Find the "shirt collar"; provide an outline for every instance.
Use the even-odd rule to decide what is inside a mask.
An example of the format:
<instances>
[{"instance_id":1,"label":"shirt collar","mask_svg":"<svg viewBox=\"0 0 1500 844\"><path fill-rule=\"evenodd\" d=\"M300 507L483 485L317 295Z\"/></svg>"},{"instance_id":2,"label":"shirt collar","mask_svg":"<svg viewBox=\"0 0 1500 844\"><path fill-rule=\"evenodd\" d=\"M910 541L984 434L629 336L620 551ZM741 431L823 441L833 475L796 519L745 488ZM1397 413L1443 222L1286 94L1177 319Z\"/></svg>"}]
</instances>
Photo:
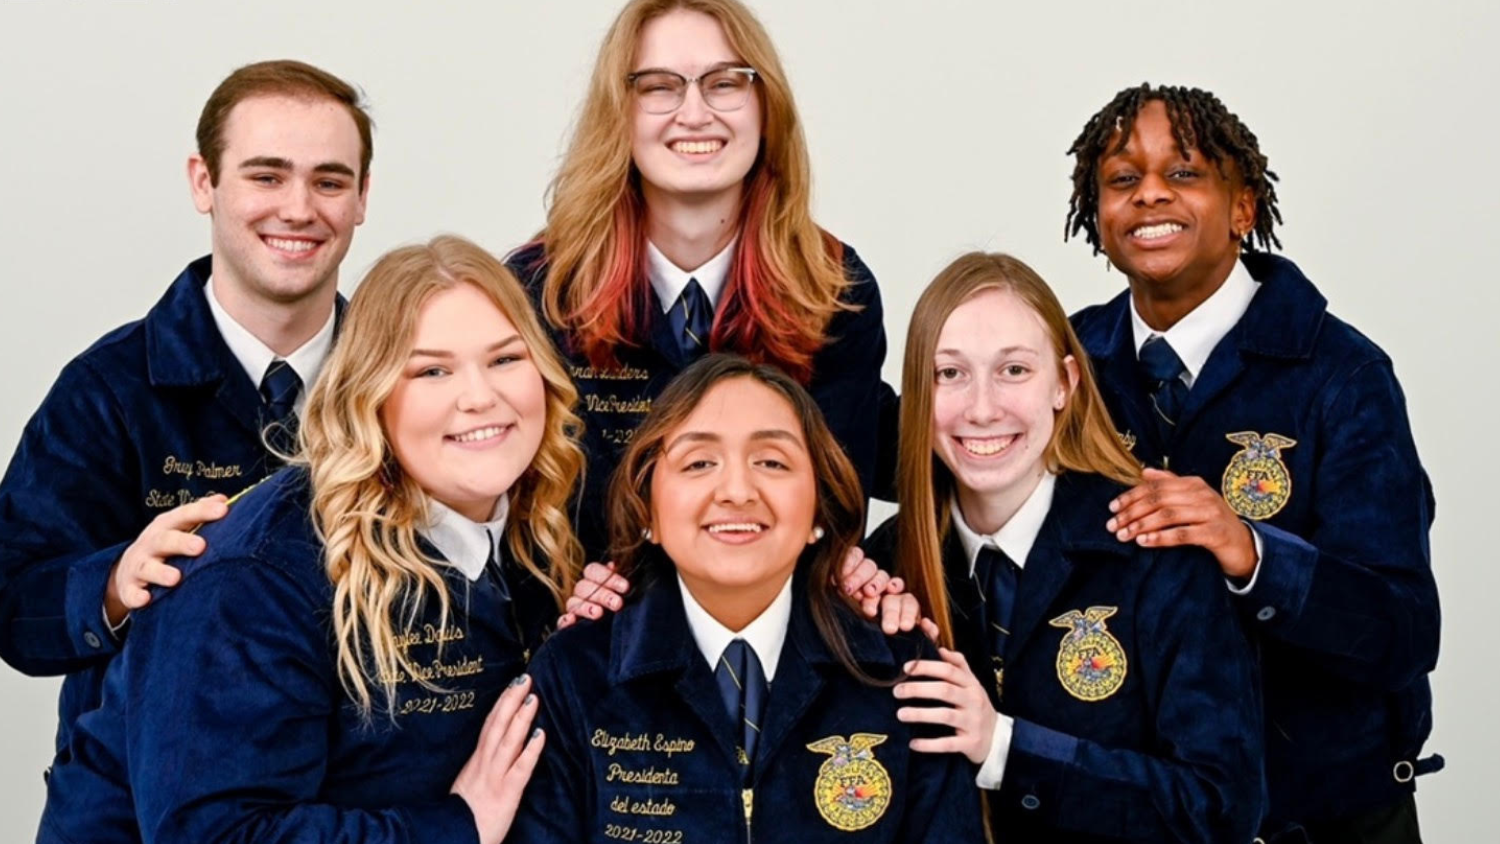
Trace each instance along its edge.
<instances>
[{"instance_id":1,"label":"shirt collar","mask_svg":"<svg viewBox=\"0 0 1500 844\"><path fill-rule=\"evenodd\" d=\"M1047 471L1029 497L1009 520L994 534L979 534L967 525L955 497L952 507L953 518L969 564L970 576L974 573L979 552L986 546L997 547L1020 568L1024 569L1026 561L1051 507L1057 476Z\"/></svg>"},{"instance_id":2,"label":"shirt collar","mask_svg":"<svg viewBox=\"0 0 1500 844\"><path fill-rule=\"evenodd\" d=\"M742 639L752 648L759 660L768 683L773 681L791 618L793 577L788 577L780 592L765 611L739 632L731 631L708 613L696 600L679 575L678 582L682 594L684 610L691 634L710 667L716 667L725 650L734 639Z\"/></svg>"},{"instance_id":3,"label":"shirt collar","mask_svg":"<svg viewBox=\"0 0 1500 844\"><path fill-rule=\"evenodd\" d=\"M1240 261L1236 261L1229 275L1219 289L1165 332L1155 332L1141 317L1136 308L1134 298L1130 296L1130 310L1136 354L1147 340L1158 335L1163 336L1185 366L1184 382L1189 388L1197 378L1214 348L1244 315L1260 286Z\"/></svg>"},{"instance_id":4,"label":"shirt collar","mask_svg":"<svg viewBox=\"0 0 1500 844\"><path fill-rule=\"evenodd\" d=\"M232 317L218 300L210 277L205 284L205 295L216 326L225 343L257 389L268 368L279 356L262 341ZM314 383L333 346L337 307L331 308L327 320L317 333L296 350L284 358L301 380L304 387L297 396L294 409L300 417L308 392L307 387Z\"/></svg>"},{"instance_id":5,"label":"shirt collar","mask_svg":"<svg viewBox=\"0 0 1500 844\"><path fill-rule=\"evenodd\" d=\"M445 560L461 571L469 581L476 581L482 574L492 555L498 559L497 551L502 538L508 515L508 496L501 496L489 521L482 523L474 522L435 499L428 498L428 519L426 525L418 528L418 532L442 554Z\"/></svg>"},{"instance_id":6,"label":"shirt collar","mask_svg":"<svg viewBox=\"0 0 1500 844\"><path fill-rule=\"evenodd\" d=\"M664 313L670 310L685 289L690 279L696 279L709 299L710 303L716 307L727 279L737 242L737 236L720 252L696 269L684 270L676 266L651 242L647 240L648 276Z\"/></svg>"}]
</instances>

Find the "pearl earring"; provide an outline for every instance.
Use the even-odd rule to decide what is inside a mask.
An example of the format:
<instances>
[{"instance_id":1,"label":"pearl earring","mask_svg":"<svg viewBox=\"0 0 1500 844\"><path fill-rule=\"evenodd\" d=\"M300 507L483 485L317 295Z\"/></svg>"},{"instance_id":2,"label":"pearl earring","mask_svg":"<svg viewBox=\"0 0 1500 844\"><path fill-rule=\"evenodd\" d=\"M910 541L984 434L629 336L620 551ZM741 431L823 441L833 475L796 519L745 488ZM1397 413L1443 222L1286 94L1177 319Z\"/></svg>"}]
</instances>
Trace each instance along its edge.
<instances>
[{"instance_id":1,"label":"pearl earring","mask_svg":"<svg viewBox=\"0 0 1500 844\"><path fill-rule=\"evenodd\" d=\"M820 527L814 527L812 533L812 542L815 543L821 540L825 535L824 529Z\"/></svg>"},{"instance_id":2,"label":"pearl earring","mask_svg":"<svg viewBox=\"0 0 1500 844\"><path fill-rule=\"evenodd\" d=\"M646 527L641 530L641 535L642 539L648 542L652 541L652 530L648 527Z\"/></svg>"}]
</instances>

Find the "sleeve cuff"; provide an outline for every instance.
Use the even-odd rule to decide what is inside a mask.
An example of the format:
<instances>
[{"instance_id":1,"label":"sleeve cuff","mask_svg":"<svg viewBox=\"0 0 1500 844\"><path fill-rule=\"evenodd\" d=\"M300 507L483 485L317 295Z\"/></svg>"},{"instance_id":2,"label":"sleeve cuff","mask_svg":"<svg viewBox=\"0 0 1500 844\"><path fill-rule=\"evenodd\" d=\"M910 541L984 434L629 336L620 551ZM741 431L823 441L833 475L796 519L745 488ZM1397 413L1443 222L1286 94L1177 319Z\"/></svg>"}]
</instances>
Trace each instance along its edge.
<instances>
[{"instance_id":1,"label":"sleeve cuff","mask_svg":"<svg viewBox=\"0 0 1500 844\"><path fill-rule=\"evenodd\" d=\"M976 785L980 788L988 790L998 790L1003 780L1004 771L1014 727L1014 718L998 712L998 715L987 756L976 777Z\"/></svg>"},{"instance_id":2,"label":"sleeve cuff","mask_svg":"<svg viewBox=\"0 0 1500 844\"><path fill-rule=\"evenodd\" d=\"M1234 581L1226 578L1226 585L1233 594L1241 596L1249 594L1254 588L1259 575L1263 553L1263 541L1259 531L1250 521L1244 521L1251 533L1255 552L1255 564L1250 577L1243 587L1237 586Z\"/></svg>"},{"instance_id":3,"label":"sleeve cuff","mask_svg":"<svg viewBox=\"0 0 1500 844\"><path fill-rule=\"evenodd\" d=\"M123 632L127 627L131 619L131 613L127 612L118 625L111 624L108 619L107 607L101 603L101 616L103 619L105 627L113 640L118 643L123 636Z\"/></svg>"},{"instance_id":4,"label":"sleeve cuff","mask_svg":"<svg viewBox=\"0 0 1500 844\"><path fill-rule=\"evenodd\" d=\"M103 612L103 602L110 575L127 544L121 543L93 553L75 561L69 566L66 580L65 611L69 635L77 654L84 657L113 655L118 649L118 642Z\"/></svg>"},{"instance_id":5,"label":"sleeve cuff","mask_svg":"<svg viewBox=\"0 0 1500 844\"><path fill-rule=\"evenodd\" d=\"M450 842L454 844L479 844L479 836L473 814L464 798L456 794L449 794L439 802L408 808L406 812L414 838L418 837L422 840Z\"/></svg>"}]
</instances>

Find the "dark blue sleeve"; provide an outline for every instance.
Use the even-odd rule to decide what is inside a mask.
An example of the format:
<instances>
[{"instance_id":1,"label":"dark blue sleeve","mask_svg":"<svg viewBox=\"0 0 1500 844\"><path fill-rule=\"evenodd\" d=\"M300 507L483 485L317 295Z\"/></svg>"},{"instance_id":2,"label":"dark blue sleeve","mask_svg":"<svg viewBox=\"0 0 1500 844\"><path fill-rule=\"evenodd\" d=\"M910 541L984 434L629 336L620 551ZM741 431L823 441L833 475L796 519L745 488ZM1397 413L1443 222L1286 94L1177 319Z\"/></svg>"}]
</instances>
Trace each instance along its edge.
<instances>
[{"instance_id":1,"label":"dark blue sleeve","mask_svg":"<svg viewBox=\"0 0 1500 844\"><path fill-rule=\"evenodd\" d=\"M584 728L578 719L587 710L568 682L565 668L558 663L558 648L553 645L542 647L528 668L540 706L537 723L546 736L543 752L524 793L514 824L506 839L506 844L571 844L588 840L585 811L595 804L593 780L587 775Z\"/></svg>"},{"instance_id":2,"label":"dark blue sleeve","mask_svg":"<svg viewBox=\"0 0 1500 844\"><path fill-rule=\"evenodd\" d=\"M463 799L452 795L434 803L358 810L319 802L328 759L331 722L346 698L333 672L325 623L329 610L283 573L263 563L222 558L195 571L136 618L130 644L111 671L125 671L127 755L132 789L143 839L149 844L360 842L402 844L416 840L478 842L474 819Z\"/></svg>"},{"instance_id":3,"label":"dark blue sleeve","mask_svg":"<svg viewBox=\"0 0 1500 844\"><path fill-rule=\"evenodd\" d=\"M974 786L976 768L964 755L957 753L932 753L909 751L909 784L899 841L940 843L984 841L982 792ZM920 634L899 634L892 641L892 649L901 664L910 659L938 660L937 649ZM935 738L951 733L947 728L935 725L913 724L913 738ZM904 640L904 645L897 645L895 639Z\"/></svg>"},{"instance_id":4,"label":"dark blue sleeve","mask_svg":"<svg viewBox=\"0 0 1500 844\"><path fill-rule=\"evenodd\" d=\"M854 252L846 247L845 272L851 286L845 297L846 301L861 308L858 312L841 312L830 322L827 343L815 358L813 377L808 389L822 411L831 430L857 469L866 496L883 492L876 480L880 449L894 450L896 442L881 442L883 408L894 400L894 392L883 382L881 372L887 349L881 297L875 278Z\"/></svg>"},{"instance_id":5,"label":"dark blue sleeve","mask_svg":"<svg viewBox=\"0 0 1500 844\"><path fill-rule=\"evenodd\" d=\"M143 527L135 449L117 401L102 377L83 360L75 360L67 366L25 429L0 487L0 657L17 669L32 676L70 673L112 655L117 647L103 620L104 591L114 564Z\"/></svg>"},{"instance_id":6,"label":"dark blue sleeve","mask_svg":"<svg viewBox=\"0 0 1500 844\"><path fill-rule=\"evenodd\" d=\"M1304 482L1315 494L1313 529L1302 537L1260 522L1253 526L1262 539L1262 556L1252 590L1237 599L1257 634L1330 657L1319 661L1331 673L1364 685L1394 690L1436 667L1440 621L1437 591L1431 568L1428 533L1435 509L1430 484L1418 460L1401 390L1387 359L1364 364L1333 391L1319 412L1322 428L1314 478Z\"/></svg>"},{"instance_id":7,"label":"dark blue sleeve","mask_svg":"<svg viewBox=\"0 0 1500 844\"><path fill-rule=\"evenodd\" d=\"M1144 750L1112 748L1022 719L1016 719L999 799L1046 816L1051 829L1137 842L1189 842L1203 844L1252 840L1265 804L1263 772L1263 719L1253 650L1233 611L1217 565L1206 553L1194 550L1191 554L1166 553L1156 562L1137 609L1140 645L1151 650L1134 658L1131 670L1141 672L1151 715L1154 748Z\"/></svg>"}]
</instances>

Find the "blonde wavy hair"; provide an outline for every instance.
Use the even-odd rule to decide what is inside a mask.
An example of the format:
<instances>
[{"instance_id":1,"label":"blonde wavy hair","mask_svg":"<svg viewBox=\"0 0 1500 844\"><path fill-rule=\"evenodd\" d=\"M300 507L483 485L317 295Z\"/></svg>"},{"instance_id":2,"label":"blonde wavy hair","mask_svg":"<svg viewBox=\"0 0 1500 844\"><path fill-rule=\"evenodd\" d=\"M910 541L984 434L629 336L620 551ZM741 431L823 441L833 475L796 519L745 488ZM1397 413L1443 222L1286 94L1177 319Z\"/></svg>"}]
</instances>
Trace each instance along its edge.
<instances>
[{"instance_id":1,"label":"blonde wavy hair","mask_svg":"<svg viewBox=\"0 0 1500 844\"><path fill-rule=\"evenodd\" d=\"M1074 471L1098 474L1131 486L1140 481L1141 467L1122 443L1104 405L1086 352L1057 297L1044 280L1025 263L1007 254L971 252L956 259L929 284L914 308L908 330L903 368L897 474L898 570L911 592L937 621L945 644L952 647L952 632L940 545L950 528L951 504L956 491L954 478L933 452L934 359L941 331L954 310L984 290L1008 290L1038 316L1051 342L1053 357L1064 385L1069 381L1062 361L1071 356L1078 363L1079 381L1056 416L1053 432L1042 457L1050 472Z\"/></svg>"},{"instance_id":2,"label":"blonde wavy hair","mask_svg":"<svg viewBox=\"0 0 1500 844\"><path fill-rule=\"evenodd\" d=\"M805 383L830 318L848 306L840 301L846 285L841 244L817 226L811 217L811 171L806 142L784 70L766 31L750 10L736 0L631 0L620 13L603 40L568 151L550 188L547 225L537 239L544 244L548 274L541 298L547 319L574 334L581 349L595 364L607 363L619 345L640 345L649 296L641 280L645 259L645 205L631 151L632 118L638 107L625 80L632 71L641 31L654 19L675 10L697 11L717 20L737 57L757 71L755 89L763 110L761 149L746 179L740 219L740 239L710 343L712 351L738 351L758 362L775 363Z\"/></svg>"},{"instance_id":3,"label":"blonde wavy hair","mask_svg":"<svg viewBox=\"0 0 1500 844\"><path fill-rule=\"evenodd\" d=\"M451 605L439 562L423 554L415 530L427 520L428 495L400 468L378 414L394 389L409 356L421 308L434 294L469 283L486 295L518 330L544 383L547 423L534 460L510 488L505 540L515 560L551 590L560 610L582 566L582 551L566 509L585 459L577 441L581 421L573 410L578 394L519 282L494 256L464 238L441 236L424 245L401 247L378 259L349 302L336 346L309 396L299 434L300 450L296 460L308 468L312 489L312 517L324 547L325 570L335 588L332 612L340 682L368 717L374 706L372 687L381 688L389 705L401 676L420 677L399 643L400 634L411 629L425 603L435 597L446 625Z\"/></svg>"}]
</instances>

